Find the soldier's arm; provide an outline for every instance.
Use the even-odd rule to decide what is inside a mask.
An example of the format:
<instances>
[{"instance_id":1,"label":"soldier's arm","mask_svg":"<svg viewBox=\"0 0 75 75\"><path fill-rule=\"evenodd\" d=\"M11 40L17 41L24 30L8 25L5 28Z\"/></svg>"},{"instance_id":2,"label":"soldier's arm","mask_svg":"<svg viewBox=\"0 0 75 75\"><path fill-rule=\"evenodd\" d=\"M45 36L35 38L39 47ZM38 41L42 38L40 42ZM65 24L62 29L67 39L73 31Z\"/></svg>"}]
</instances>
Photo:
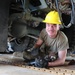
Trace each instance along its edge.
<instances>
[{"instance_id":1,"label":"soldier's arm","mask_svg":"<svg viewBox=\"0 0 75 75\"><path fill-rule=\"evenodd\" d=\"M57 60L53 62L50 62L49 61L48 66L56 66L63 65L65 62L67 51L68 50L62 50L58 52L58 59Z\"/></svg>"},{"instance_id":2,"label":"soldier's arm","mask_svg":"<svg viewBox=\"0 0 75 75\"><path fill-rule=\"evenodd\" d=\"M34 46L36 48L38 48L42 45L43 41L43 39L42 41L39 37L38 39Z\"/></svg>"}]
</instances>

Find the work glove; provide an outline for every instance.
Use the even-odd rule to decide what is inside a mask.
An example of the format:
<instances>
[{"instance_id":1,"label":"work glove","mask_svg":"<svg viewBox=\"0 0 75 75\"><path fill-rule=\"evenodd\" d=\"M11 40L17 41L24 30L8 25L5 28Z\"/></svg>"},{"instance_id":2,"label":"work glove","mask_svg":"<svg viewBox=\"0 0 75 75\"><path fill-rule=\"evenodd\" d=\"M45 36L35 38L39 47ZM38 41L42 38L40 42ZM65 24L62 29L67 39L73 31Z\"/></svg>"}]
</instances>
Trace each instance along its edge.
<instances>
[{"instance_id":1,"label":"work glove","mask_svg":"<svg viewBox=\"0 0 75 75\"><path fill-rule=\"evenodd\" d=\"M34 56L38 55L39 49L40 48L35 48L34 46L31 48L26 50L26 52L32 55L33 56Z\"/></svg>"},{"instance_id":2,"label":"work glove","mask_svg":"<svg viewBox=\"0 0 75 75\"><path fill-rule=\"evenodd\" d=\"M49 55L47 55L43 58L39 56L38 58L35 58L35 60L28 63L29 66L33 66L41 68L48 68L48 62L50 62L56 59L54 58L56 57L51 56L50 58Z\"/></svg>"},{"instance_id":3,"label":"work glove","mask_svg":"<svg viewBox=\"0 0 75 75\"><path fill-rule=\"evenodd\" d=\"M44 60L48 62L52 62L56 60L56 58L57 57L53 56L46 55L44 58Z\"/></svg>"},{"instance_id":4,"label":"work glove","mask_svg":"<svg viewBox=\"0 0 75 75\"><path fill-rule=\"evenodd\" d=\"M47 68L48 66L48 61L47 61L43 58L40 57L35 59L35 63L34 66L36 67L43 68Z\"/></svg>"},{"instance_id":5,"label":"work glove","mask_svg":"<svg viewBox=\"0 0 75 75\"><path fill-rule=\"evenodd\" d=\"M34 45L32 48L25 50L30 53L31 52L35 49Z\"/></svg>"},{"instance_id":6,"label":"work glove","mask_svg":"<svg viewBox=\"0 0 75 75\"><path fill-rule=\"evenodd\" d=\"M46 68L48 68L48 62L52 62L56 60L56 57L55 56L51 56L47 55L44 57L44 61L43 66Z\"/></svg>"},{"instance_id":7,"label":"work glove","mask_svg":"<svg viewBox=\"0 0 75 75\"><path fill-rule=\"evenodd\" d=\"M45 67L47 65L43 65L46 64L45 61L41 58L35 58L35 60L34 61L30 61L28 64L29 66L33 66L41 68Z\"/></svg>"}]
</instances>

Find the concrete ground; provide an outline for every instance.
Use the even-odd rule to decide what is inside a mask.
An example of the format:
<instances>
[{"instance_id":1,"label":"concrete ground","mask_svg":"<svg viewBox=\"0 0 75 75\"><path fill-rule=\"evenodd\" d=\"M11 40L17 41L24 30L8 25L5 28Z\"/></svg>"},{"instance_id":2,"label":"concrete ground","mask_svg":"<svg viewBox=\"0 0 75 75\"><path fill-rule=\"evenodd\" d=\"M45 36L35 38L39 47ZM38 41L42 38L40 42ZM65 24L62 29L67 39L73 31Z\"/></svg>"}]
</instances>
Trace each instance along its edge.
<instances>
[{"instance_id":1,"label":"concrete ground","mask_svg":"<svg viewBox=\"0 0 75 75\"><path fill-rule=\"evenodd\" d=\"M48 68L50 69L40 68L29 66L25 66L24 61L24 60L21 53L16 53L18 54L15 53L13 54L0 54L0 75L75 75L75 65L66 66L52 67ZM12 64L13 63L15 64Z\"/></svg>"},{"instance_id":2,"label":"concrete ground","mask_svg":"<svg viewBox=\"0 0 75 75\"><path fill-rule=\"evenodd\" d=\"M41 72L34 70L25 68L16 66L6 65L0 65L0 75L50 75L50 73L39 71Z\"/></svg>"}]
</instances>

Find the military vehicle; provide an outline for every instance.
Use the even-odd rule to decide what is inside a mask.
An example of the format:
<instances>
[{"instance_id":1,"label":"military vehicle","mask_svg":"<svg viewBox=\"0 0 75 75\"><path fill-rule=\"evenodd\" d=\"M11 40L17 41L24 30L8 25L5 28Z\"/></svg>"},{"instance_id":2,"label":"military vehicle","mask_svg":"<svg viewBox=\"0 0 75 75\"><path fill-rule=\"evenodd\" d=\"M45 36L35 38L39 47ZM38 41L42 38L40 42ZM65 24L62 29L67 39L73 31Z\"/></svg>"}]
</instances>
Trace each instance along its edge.
<instances>
[{"instance_id":1,"label":"military vehicle","mask_svg":"<svg viewBox=\"0 0 75 75\"><path fill-rule=\"evenodd\" d=\"M62 5L60 1L61 0L11 0L5 1L7 0L2 0L0 5L1 8L0 13L1 13L0 16L1 19L0 22L2 28L0 30L1 30L0 33L1 31L0 37L1 35L0 44L0 52L8 52L9 54L10 50L8 50L8 46L10 45L13 50L13 52L21 52L25 51L25 50L30 48L33 47L33 46L37 40L40 32L44 27L45 29L45 25L46 24L42 23L42 21L45 17L47 13L53 9L56 9L58 11L62 22L61 29L67 36L69 41L69 44L70 48L68 50L68 54L70 54L74 51L75 47L75 2L74 0L70 0L70 3L67 5ZM7 61L8 57L7 59L5 58L6 57L8 56L5 56L4 58L4 62L5 60ZM28 65L31 65L35 63L35 62L32 63ZM43 66L39 65L42 67L45 67ZM65 74L67 73L63 73L63 75ZM54 70L51 71L54 72ZM8 43L9 41L9 45ZM10 55L9 57L11 57ZM34 69L36 69L35 67ZM56 73L58 73L57 71ZM3 62L3 59L2 60ZM8 62L9 64L9 61ZM37 66L38 68L38 65ZM60 72L60 69L59 70ZM73 74L73 71L72 72Z\"/></svg>"},{"instance_id":2,"label":"military vehicle","mask_svg":"<svg viewBox=\"0 0 75 75\"><path fill-rule=\"evenodd\" d=\"M10 5L9 16L9 26L8 24L9 35L11 35L14 39L15 40L11 41L14 51L22 51L26 49L28 46L28 48L32 47L35 42L37 39L41 30L46 26L44 25L46 24L42 23L42 21L45 17L48 12L52 9L57 9L60 15L61 20L62 22L61 29L67 36L69 40L69 44L70 46L69 50L72 51L74 51L75 47L75 20L74 22L75 15L74 10L75 12L74 7L75 9L75 2L72 0L71 0L69 4L67 5L62 6L60 0L12 0Z\"/></svg>"},{"instance_id":3,"label":"military vehicle","mask_svg":"<svg viewBox=\"0 0 75 75\"><path fill-rule=\"evenodd\" d=\"M13 52L18 51L20 51L21 52L28 48L31 48L34 44L38 38L40 31L46 26L44 25L46 24L42 23L42 21L45 17L48 12L52 9L57 9L58 13L59 11L60 17L62 22L61 29L67 36L69 40L69 45L70 47L68 51L70 51L67 53L73 52L75 48L75 12L74 14L75 10L75 2L74 0L70 0L70 3L67 5L62 5L60 0L9 0L7 3L7 1L3 1L3 3L1 1L1 6L3 10L0 11L2 11L1 16L2 19L1 18L2 26L3 26L2 29L5 28L5 30L2 35L1 33L2 39L3 39L3 36L4 38L4 40L3 40L1 40L1 50L0 52L5 52L6 50L6 45L7 38L6 38L8 34L8 38L12 37L11 38L10 41L12 48L15 51ZM3 22L2 18L3 19L5 20ZM8 33L7 34L7 30L8 28ZM5 41L6 43L3 43L4 41L5 40ZM3 17L4 15L5 17L5 18ZM2 12L7 12L5 13ZM4 22L4 26L3 24ZM5 2L5 5L4 3ZM7 26L8 24L8 27Z\"/></svg>"}]
</instances>

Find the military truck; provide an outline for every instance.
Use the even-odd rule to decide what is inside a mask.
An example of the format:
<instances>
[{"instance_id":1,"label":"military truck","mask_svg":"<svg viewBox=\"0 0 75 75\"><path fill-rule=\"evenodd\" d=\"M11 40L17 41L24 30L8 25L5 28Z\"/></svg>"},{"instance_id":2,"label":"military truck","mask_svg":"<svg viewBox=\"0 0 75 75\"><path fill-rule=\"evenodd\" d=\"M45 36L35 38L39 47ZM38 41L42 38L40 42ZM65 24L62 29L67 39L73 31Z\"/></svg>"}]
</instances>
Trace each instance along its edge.
<instances>
[{"instance_id":1,"label":"military truck","mask_svg":"<svg viewBox=\"0 0 75 75\"><path fill-rule=\"evenodd\" d=\"M12 48L15 51L13 52L18 51L20 51L21 52L28 48L31 48L34 44L38 38L40 31L46 26L44 25L46 24L42 23L42 21L45 17L48 12L52 9L56 9L58 11L62 22L61 29L67 36L69 40L69 45L70 47L68 51L70 51L67 53L73 52L75 48L75 18L74 20L75 16L75 2L74 0L70 0L70 2L69 2L67 6L67 4L63 5L61 4L61 0L9 0L8 2L6 1L1 1L1 21L0 21L2 25L1 33L4 33L0 35L2 39L0 40L1 42L1 48L0 52L6 52L7 48L8 50L7 43L7 38L11 38L10 41ZM3 29L5 30L2 30Z\"/></svg>"},{"instance_id":2,"label":"military truck","mask_svg":"<svg viewBox=\"0 0 75 75\"><path fill-rule=\"evenodd\" d=\"M58 13L59 11L60 17L62 22L61 29L67 36L69 40L69 43L70 47L68 51L74 51L75 47L75 20L74 22L75 15L74 10L75 12L74 7L75 9L75 2L72 0L71 0L69 4L67 6L66 4L62 6L61 3L61 1L59 0L12 0L10 5L9 14L9 22L8 26L9 34L7 35L11 35L14 39L15 38L12 42L11 40L11 43L13 47L14 51L22 51L26 49L28 46L28 48L32 47L35 42L37 39L41 30L46 26L44 25L46 24L42 23L42 21L45 17L48 12L52 9L57 9ZM34 43L31 43L32 42Z\"/></svg>"}]
</instances>

